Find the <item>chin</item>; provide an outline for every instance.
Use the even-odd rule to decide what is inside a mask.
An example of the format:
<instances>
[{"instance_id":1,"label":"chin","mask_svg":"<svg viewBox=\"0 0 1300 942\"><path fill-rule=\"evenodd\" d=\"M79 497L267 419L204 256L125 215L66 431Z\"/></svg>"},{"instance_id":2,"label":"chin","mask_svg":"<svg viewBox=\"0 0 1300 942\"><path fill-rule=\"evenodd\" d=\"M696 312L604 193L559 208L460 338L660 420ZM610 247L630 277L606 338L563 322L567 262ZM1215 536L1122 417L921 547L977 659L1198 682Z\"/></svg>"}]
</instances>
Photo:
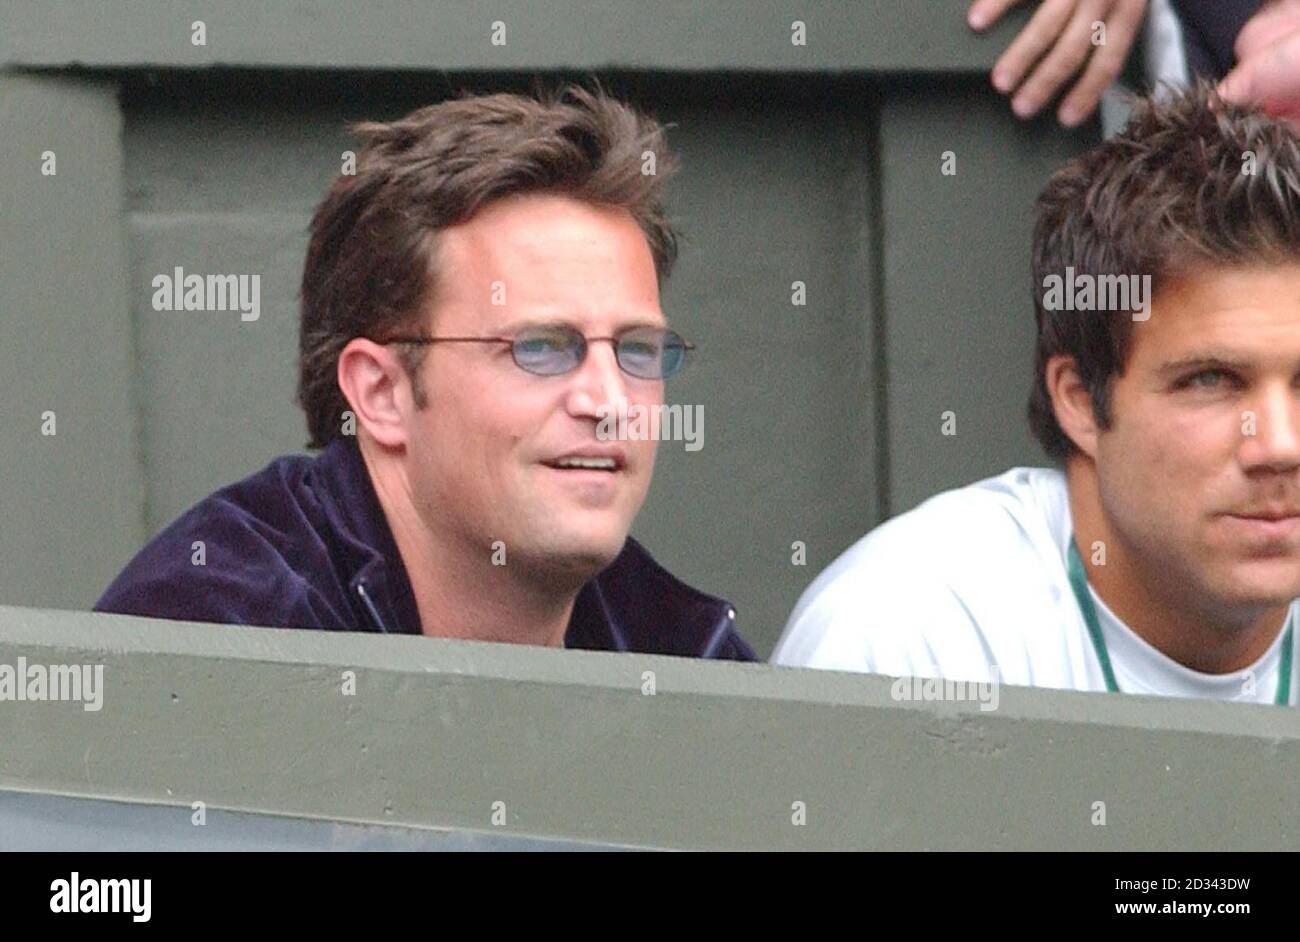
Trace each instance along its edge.
<instances>
[{"instance_id":1,"label":"chin","mask_svg":"<svg viewBox=\"0 0 1300 942\"><path fill-rule=\"evenodd\" d=\"M567 553L560 551L557 555L572 561L574 567L589 570L593 575L611 564L621 551L626 538L615 541L603 541L599 543L590 542L573 546Z\"/></svg>"},{"instance_id":2,"label":"chin","mask_svg":"<svg viewBox=\"0 0 1300 942\"><path fill-rule=\"evenodd\" d=\"M1278 605L1289 603L1300 596L1300 573L1295 563L1288 560L1256 561L1238 566L1229 576L1229 594L1243 603Z\"/></svg>"},{"instance_id":3,"label":"chin","mask_svg":"<svg viewBox=\"0 0 1300 942\"><path fill-rule=\"evenodd\" d=\"M575 576L582 576L584 581L611 564L621 551L626 540L626 532L616 534L577 534L553 533L544 541L538 544L538 562L544 568L558 573L562 572Z\"/></svg>"}]
</instances>

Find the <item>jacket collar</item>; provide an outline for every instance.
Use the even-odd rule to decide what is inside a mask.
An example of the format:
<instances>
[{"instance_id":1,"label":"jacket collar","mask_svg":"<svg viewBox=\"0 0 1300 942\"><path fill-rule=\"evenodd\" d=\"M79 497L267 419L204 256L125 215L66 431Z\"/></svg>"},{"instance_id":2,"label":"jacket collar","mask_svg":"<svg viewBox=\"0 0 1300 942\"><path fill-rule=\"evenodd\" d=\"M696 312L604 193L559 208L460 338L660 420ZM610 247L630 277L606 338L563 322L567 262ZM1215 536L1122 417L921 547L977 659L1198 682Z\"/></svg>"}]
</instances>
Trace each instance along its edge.
<instances>
[{"instance_id":1,"label":"jacket collar","mask_svg":"<svg viewBox=\"0 0 1300 942\"><path fill-rule=\"evenodd\" d=\"M712 657L732 634L735 614L729 603L686 585L660 566L638 542L629 537L617 559L584 586L577 598L565 641L566 647L659 653L692 657Z\"/></svg>"},{"instance_id":2,"label":"jacket collar","mask_svg":"<svg viewBox=\"0 0 1300 942\"><path fill-rule=\"evenodd\" d=\"M372 631L420 634L420 619L412 588L385 514L379 501L359 446L354 438L341 436L332 440L315 460L314 470L321 483L321 499L342 547L349 600L364 615Z\"/></svg>"},{"instance_id":3,"label":"jacket collar","mask_svg":"<svg viewBox=\"0 0 1300 942\"><path fill-rule=\"evenodd\" d=\"M699 657L712 655L724 642L734 628L734 609L723 600L695 590L669 574L634 540L629 537L619 556L580 590L565 638L566 647L602 650L627 650ZM315 460L313 470L321 485L321 501L335 528L346 565L347 590L354 607L365 614L372 631L420 634L421 622L411 584L356 440L350 436L334 438Z\"/></svg>"}]
</instances>

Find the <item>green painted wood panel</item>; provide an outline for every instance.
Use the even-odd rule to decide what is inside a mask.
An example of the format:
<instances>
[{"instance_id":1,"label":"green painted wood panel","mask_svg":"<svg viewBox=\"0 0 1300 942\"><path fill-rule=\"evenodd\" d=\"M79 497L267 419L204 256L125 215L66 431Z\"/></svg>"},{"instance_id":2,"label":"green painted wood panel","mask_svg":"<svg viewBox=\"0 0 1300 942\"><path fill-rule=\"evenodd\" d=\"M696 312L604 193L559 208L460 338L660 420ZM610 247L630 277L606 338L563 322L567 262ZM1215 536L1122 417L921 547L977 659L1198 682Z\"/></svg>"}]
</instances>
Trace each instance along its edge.
<instances>
[{"instance_id":1,"label":"green painted wood panel","mask_svg":"<svg viewBox=\"0 0 1300 942\"><path fill-rule=\"evenodd\" d=\"M1293 711L1272 706L1002 687L992 711L969 701L896 701L890 678L753 665L405 637L196 625L133 618L0 607L0 663L103 665L103 708L88 713L79 702L8 701L0 714L0 788L166 805L187 818L196 800L210 808L413 828L452 828L493 834L686 849L1300 850L1300 737ZM355 692L344 694L344 671L355 671ZM1105 804L1105 825L1094 824L1097 801ZM493 825L494 802L501 802L504 824ZM654 674L655 694L645 694L646 671Z\"/></svg>"},{"instance_id":2,"label":"green painted wood panel","mask_svg":"<svg viewBox=\"0 0 1300 942\"><path fill-rule=\"evenodd\" d=\"M0 601L87 609L143 538L144 491L133 390L136 366L128 308L122 186L121 119L112 84L0 72L0 370L4 393L0 413ZM53 152L55 174L42 175L45 152Z\"/></svg>"},{"instance_id":3,"label":"green painted wood panel","mask_svg":"<svg viewBox=\"0 0 1300 942\"><path fill-rule=\"evenodd\" d=\"M1095 126L1066 134L1048 119L1026 124L1012 117L1003 99L979 82L953 80L885 87L881 114L882 216L888 418L889 514L905 511L932 494L1003 471L1015 464L1047 464L1024 419L1033 371L1034 327L1030 269L1033 202L1053 170L1097 138ZM943 435L943 413L954 412L956 435ZM956 176L942 174L945 151L955 155Z\"/></svg>"},{"instance_id":4,"label":"green painted wood panel","mask_svg":"<svg viewBox=\"0 0 1300 942\"><path fill-rule=\"evenodd\" d=\"M147 0L0 0L0 63L45 66L139 67L161 65L188 68L213 66L441 69L478 71L629 68L649 70L900 71L968 71L988 68L1029 13L1015 10L987 39L974 36L964 22L967 0L708 0L658 0L652 4L636 0L504 0L478 5L454 0L371 0L363 5L314 0L275 4L257 0ZM194 45L193 22L204 22L205 45ZM795 21L805 25L805 42L793 43Z\"/></svg>"}]
</instances>

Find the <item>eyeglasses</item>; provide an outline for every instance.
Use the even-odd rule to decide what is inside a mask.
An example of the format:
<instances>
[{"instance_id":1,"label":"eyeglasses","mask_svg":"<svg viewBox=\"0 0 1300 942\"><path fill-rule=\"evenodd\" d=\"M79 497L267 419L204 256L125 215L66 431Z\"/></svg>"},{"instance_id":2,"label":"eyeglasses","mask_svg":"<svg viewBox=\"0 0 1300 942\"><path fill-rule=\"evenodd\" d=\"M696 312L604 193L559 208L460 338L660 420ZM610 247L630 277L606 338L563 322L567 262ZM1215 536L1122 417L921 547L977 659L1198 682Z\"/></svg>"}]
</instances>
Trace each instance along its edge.
<instances>
[{"instance_id":1,"label":"eyeglasses","mask_svg":"<svg viewBox=\"0 0 1300 942\"><path fill-rule=\"evenodd\" d=\"M512 337L392 337L383 343L433 344L438 343L493 343L510 345L514 362L525 371L538 376L557 376L573 371L585 360L590 342L605 341L612 342L618 366L633 377L656 380L668 377L679 371L684 364L687 352L696 348L671 329L646 326L630 328L614 337L586 337L573 326L558 324L525 328Z\"/></svg>"}]
</instances>

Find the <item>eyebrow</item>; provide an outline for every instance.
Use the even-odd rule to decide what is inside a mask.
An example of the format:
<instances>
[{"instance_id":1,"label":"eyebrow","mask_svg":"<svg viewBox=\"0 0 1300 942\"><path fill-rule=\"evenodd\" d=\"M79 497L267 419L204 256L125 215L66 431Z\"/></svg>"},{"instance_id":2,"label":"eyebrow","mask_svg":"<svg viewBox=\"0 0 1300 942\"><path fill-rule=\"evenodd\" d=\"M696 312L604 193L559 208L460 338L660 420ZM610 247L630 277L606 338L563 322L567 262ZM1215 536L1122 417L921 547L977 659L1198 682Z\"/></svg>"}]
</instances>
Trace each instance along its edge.
<instances>
[{"instance_id":1,"label":"eyebrow","mask_svg":"<svg viewBox=\"0 0 1300 942\"><path fill-rule=\"evenodd\" d=\"M522 318L502 326L501 333L507 334L534 327L552 326L557 325L577 326L575 322L562 316L543 316ZM668 326L668 320L665 314L661 320L642 318L623 324L616 325L615 330L620 332L640 327L653 327L657 328Z\"/></svg>"},{"instance_id":2,"label":"eyebrow","mask_svg":"<svg viewBox=\"0 0 1300 942\"><path fill-rule=\"evenodd\" d=\"M1251 372L1252 364L1246 360L1235 359L1211 353L1193 353L1167 362L1159 367L1156 372L1163 378L1169 378L1193 369L1200 370L1210 369L1227 370L1243 373Z\"/></svg>"}]
</instances>

